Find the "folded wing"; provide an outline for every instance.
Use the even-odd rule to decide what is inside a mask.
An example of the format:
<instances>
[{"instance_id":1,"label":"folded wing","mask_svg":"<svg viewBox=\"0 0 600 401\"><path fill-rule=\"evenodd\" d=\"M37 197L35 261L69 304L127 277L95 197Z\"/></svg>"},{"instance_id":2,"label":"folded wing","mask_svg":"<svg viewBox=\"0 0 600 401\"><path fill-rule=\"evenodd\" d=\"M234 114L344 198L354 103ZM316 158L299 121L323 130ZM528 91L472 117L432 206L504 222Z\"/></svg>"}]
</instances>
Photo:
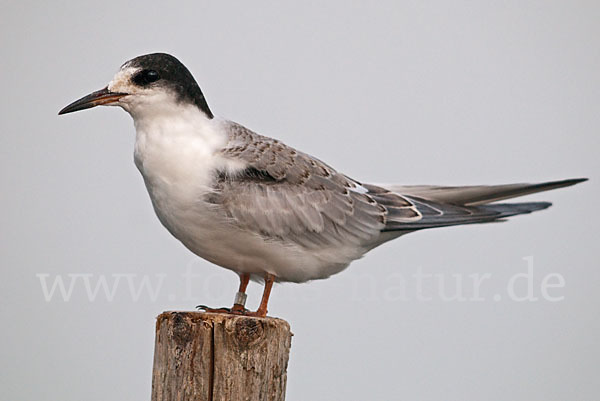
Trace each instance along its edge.
<instances>
[{"instance_id":1,"label":"folded wing","mask_svg":"<svg viewBox=\"0 0 600 401\"><path fill-rule=\"evenodd\" d=\"M336 171L321 161L270 138L259 135L235 123L231 123L229 143L220 151L224 157L239 162L246 167L233 171L221 171L208 201L219 207L237 227L253 232L269 240L280 240L286 243L294 243L307 247L318 247L342 245L369 248L382 242L381 233L396 231L400 234L421 229L497 221L514 215L530 213L551 206L548 202L492 203L504 199L577 184L585 179L566 180L536 184L516 184L493 186L444 187L440 186L382 186L362 184Z\"/></svg>"}]
</instances>

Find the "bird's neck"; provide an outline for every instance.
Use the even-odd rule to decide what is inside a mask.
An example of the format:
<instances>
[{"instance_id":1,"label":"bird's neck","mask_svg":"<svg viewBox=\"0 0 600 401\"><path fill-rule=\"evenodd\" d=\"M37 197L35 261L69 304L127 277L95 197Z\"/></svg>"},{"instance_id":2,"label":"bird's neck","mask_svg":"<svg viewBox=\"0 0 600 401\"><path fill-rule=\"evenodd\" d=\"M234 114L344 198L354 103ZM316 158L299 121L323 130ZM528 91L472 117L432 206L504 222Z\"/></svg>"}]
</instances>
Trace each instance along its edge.
<instances>
[{"instance_id":1,"label":"bird's neck","mask_svg":"<svg viewBox=\"0 0 600 401\"><path fill-rule=\"evenodd\" d=\"M221 120L209 118L196 107L183 107L179 105L175 107L158 107L155 113L147 113L133 114L136 131L135 151L134 155L136 164L148 184L159 185L166 183L172 185L193 181L206 186L209 180L208 174L214 169L215 156L227 141L227 135ZM198 174L203 174L202 178L194 176Z\"/></svg>"},{"instance_id":2,"label":"bird's neck","mask_svg":"<svg viewBox=\"0 0 600 401\"><path fill-rule=\"evenodd\" d=\"M210 118L194 105L185 105L177 104L167 105L163 104L155 107L132 108L129 112L133 116L137 139L142 139L156 141L178 142L183 141L192 141L196 143L202 143L207 148L215 150L223 146L227 139L220 120L215 118Z\"/></svg>"}]
</instances>

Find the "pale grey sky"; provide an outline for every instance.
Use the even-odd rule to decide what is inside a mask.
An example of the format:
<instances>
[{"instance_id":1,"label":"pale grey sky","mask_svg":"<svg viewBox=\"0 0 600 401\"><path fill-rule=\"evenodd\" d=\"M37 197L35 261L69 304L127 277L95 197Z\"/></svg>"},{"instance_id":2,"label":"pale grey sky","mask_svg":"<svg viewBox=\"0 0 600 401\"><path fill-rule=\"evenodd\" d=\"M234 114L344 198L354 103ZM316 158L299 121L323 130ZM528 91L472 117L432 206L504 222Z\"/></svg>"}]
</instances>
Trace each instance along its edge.
<instances>
[{"instance_id":1,"label":"pale grey sky","mask_svg":"<svg viewBox=\"0 0 600 401\"><path fill-rule=\"evenodd\" d=\"M2 109L0 144L1 267L0 398L11 400L145 400L149 399L155 316L164 310L189 309L197 304L230 305L238 281L233 274L196 258L164 230L153 213L143 182L132 161L134 130L129 116L115 108L100 108L59 118L56 114L65 104L105 85L123 61L141 54L163 50L178 57L194 73L213 111L316 156L354 178L367 182L469 184L535 181L587 176L591 182L527 198L555 202L551 209L498 224L451 228L411 234L377 249L330 280L301 285L276 285L270 304L270 314L289 320L294 333L288 384L288 400L443 400L532 401L595 400L599 392L598 289L600 274L596 252L600 126L600 4L592 1L490 1L272 2L4 2L0 5ZM509 300L508 284L518 273L526 273L531 262L535 303ZM51 285L57 277L74 285L70 300L63 301L58 291L46 302L42 284ZM542 281L552 273L564 278L564 288L549 289L549 295L565 298L552 303L541 296ZM455 274L462 280L466 301L445 301L439 292L440 279L448 295L455 291ZM101 289L92 302L88 295L103 276L110 285L118 282L111 302ZM158 290L155 299L146 292L134 294L145 276ZM472 276L486 278L476 302L469 283ZM251 283L249 305L256 306L261 289ZM514 288L521 296L528 290L522 275ZM418 282L417 275L436 275Z\"/></svg>"}]
</instances>

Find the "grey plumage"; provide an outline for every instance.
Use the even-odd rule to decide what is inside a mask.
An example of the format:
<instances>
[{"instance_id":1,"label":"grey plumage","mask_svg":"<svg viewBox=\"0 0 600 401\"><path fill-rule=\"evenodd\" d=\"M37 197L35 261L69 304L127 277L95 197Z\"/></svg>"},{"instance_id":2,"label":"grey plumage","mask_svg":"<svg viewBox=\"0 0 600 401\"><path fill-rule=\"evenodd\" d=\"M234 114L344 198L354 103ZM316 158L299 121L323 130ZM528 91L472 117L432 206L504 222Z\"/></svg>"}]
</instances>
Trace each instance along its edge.
<instances>
[{"instance_id":1,"label":"grey plumage","mask_svg":"<svg viewBox=\"0 0 600 401\"><path fill-rule=\"evenodd\" d=\"M571 179L533 184L521 183L516 184L496 185L462 186L455 187L447 186L435 186L417 185L413 186L399 185L393 185L387 186L390 190L438 201L469 206L474 206L512 198L554 189L571 186L588 180L584 178L578 179Z\"/></svg>"},{"instance_id":2,"label":"grey plumage","mask_svg":"<svg viewBox=\"0 0 600 401\"><path fill-rule=\"evenodd\" d=\"M259 135L236 123L229 123L229 142L221 151L223 156L243 162L248 167L241 172L231 173L221 172L214 184L214 190L209 196L209 202L219 206L235 226L254 232L269 240L291 242L308 248L328 246L339 244L370 248L404 233L421 229L497 221L512 216L549 208L550 203L540 202L489 204L496 201L575 184L585 179L568 180L538 184L516 184L492 186L443 187L439 186L379 186L361 183L344 175L317 159L283 144L277 140ZM397 232L397 235L380 235L385 232Z\"/></svg>"},{"instance_id":3,"label":"grey plumage","mask_svg":"<svg viewBox=\"0 0 600 401\"><path fill-rule=\"evenodd\" d=\"M307 247L353 243L357 246L373 240L385 226L387 210L370 196L353 191L361 185L338 172L325 163L285 145L276 140L258 135L235 123L230 123L230 143L221 151L224 156L242 161L252 168L231 174L221 173L215 183L214 191L209 197L209 202L220 206L236 226L255 232L269 239L291 241Z\"/></svg>"},{"instance_id":4,"label":"grey plumage","mask_svg":"<svg viewBox=\"0 0 600 401\"><path fill-rule=\"evenodd\" d=\"M106 87L74 102L59 112L63 114L102 105L118 105L132 116L136 130L134 161L143 177L155 211L162 224L194 254L240 275L240 289L251 279L266 279L264 296L257 314L264 317L271 284L275 281L300 282L326 278L341 271L374 247L412 231L436 227L497 221L515 215L529 213L550 206L547 202L493 203L500 200L575 184L583 180L569 180L549 183L459 187L371 185L350 178L317 159L283 144L277 140L259 135L233 122L214 117L199 86L187 68L172 56L165 54L150 54L135 58L124 64Z\"/></svg>"}]
</instances>

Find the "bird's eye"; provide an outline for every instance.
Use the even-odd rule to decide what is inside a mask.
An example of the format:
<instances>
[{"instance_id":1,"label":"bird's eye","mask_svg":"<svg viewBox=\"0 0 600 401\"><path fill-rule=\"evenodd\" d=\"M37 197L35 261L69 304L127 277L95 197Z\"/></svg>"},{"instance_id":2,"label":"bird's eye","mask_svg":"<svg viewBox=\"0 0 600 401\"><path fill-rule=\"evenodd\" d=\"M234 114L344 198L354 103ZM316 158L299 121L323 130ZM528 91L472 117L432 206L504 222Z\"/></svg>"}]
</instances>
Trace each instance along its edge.
<instances>
[{"instance_id":1,"label":"bird's eye","mask_svg":"<svg viewBox=\"0 0 600 401\"><path fill-rule=\"evenodd\" d=\"M160 76L158 72L154 70L142 70L135 75L132 80L134 83L140 86L145 86L160 79Z\"/></svg>"}]
</instances>

